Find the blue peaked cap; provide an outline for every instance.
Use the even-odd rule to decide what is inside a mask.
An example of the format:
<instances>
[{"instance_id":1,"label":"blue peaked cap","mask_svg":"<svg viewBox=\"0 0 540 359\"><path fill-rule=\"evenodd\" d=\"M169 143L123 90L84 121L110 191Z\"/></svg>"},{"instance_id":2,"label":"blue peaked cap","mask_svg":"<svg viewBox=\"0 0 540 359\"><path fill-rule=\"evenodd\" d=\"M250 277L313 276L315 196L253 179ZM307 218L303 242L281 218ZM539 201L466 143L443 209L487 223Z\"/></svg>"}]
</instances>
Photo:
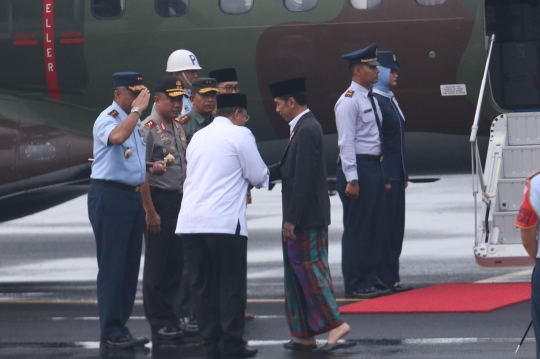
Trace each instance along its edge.
<instances>
[{"instance_id":1,"label":"blue peaked cap","mask_svg":"<svg viewBox=\"0 0 540 359\"><path fill-rule=\"evenodd\" d=\"M377 44L374 43L366 47L341 56L342 58L349 61L350 65L358 63L376 66L380 65L377 59Z\"/></svg>"},{"instance_id":2,"label":"blue peaked cap","mask_svg":"<svg viewBox=\"0 0 540 359\"><path fill-rule=\"evenodd\" d=\"M380 64L380 66L382 66L395 70L400 70L400 66L396 58L395 54L391 51L379 51L377 60Z\"/></svg>"}]
</instances>

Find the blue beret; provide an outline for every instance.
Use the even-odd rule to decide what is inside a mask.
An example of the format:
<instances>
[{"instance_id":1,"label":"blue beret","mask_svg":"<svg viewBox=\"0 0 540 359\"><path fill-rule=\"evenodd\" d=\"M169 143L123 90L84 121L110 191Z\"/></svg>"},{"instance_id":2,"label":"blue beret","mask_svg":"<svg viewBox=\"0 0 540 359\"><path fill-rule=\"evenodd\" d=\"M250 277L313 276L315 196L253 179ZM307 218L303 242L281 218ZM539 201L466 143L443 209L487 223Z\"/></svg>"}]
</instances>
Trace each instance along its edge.
<instances>
[{"instance_id":1,"label":"blue beret","mask_svg":"<svg viewBox=\"0 0 540 359\"><path fill-rule=\"evenodd\" d=\"M147 88L142 84L143 78L141 74L137 72L117 72L112 75L112 83L113 87L121 87L121 86L125 87L129 90L134 93L140 93L143 89Z\"/></svg>"},{"instance_id":2,"label":"blue beret","mask_svg":"<svg viewBox=\"0 0 540 359\"><path fill-rule=\"evenodd\" d=\"M376 66L380 65L377 59L377 45L378 44L374 43L366 47L344 55L342 55L342 58L348 60L350 64L354 64L358 63Z\"/></svg>"},{"instance_id":3,"label":"blue beret","mask_svg":"<svg viewBox=\"0 0 540 359\"><path fill-rule=\"evenodd\" d=\"M400 66L398 62L397 61L395 54L391 51L380 51L378 54L378 59L377 59L380 64L380 66L386 67L395 70L400 70Z\"/></svg>"},{"instance_id":4,"label":"blue beret","mask_svg":"<svg viewBox=\"0 0 540 359\"><path fill-rule=\"evenodd\" d=\"M277 82L269 85L270 90L273 98L274 98L300 93L306 92L306 81L304 77L300 77Z\"/></svg>"}]
</instances>

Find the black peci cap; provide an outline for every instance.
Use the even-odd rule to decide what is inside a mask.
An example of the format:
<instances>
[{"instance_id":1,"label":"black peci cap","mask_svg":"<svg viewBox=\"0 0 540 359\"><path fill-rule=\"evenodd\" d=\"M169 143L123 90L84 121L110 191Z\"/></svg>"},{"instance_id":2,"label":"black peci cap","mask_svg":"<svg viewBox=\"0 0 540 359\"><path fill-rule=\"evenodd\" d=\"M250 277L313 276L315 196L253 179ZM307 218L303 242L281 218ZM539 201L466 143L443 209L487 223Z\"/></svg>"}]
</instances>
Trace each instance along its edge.
<instances>
[{"instance_id":1,"label":"black peci cap","mask_svg":"<svg viewBox=\"0 0 540 359\"><path fill-rule=\"evenodd\" d=\"M300 77L277 82L269 85L270 90L273 98L274 98L300 93L306 92L306 81L304 77Z\"/></svg>"},{"instance_id":2,"label":"black peci cap","mask_svg":"<svg viewBox=\"0 0 540 359\"><path fill-rule=\"evenodd\" d=\"M137 72L117 72L112 75L112 86L116 88L121 86L125 87L132 92L136 94L140 93L143 89L147 88L142 84L143 78L141 74Z\"/></svg>"},{"instance_id":3,"label":"black peci cap","mask_svg":"<svg viewBox=\"0 0 540 359\"><path fill-rule=\"evenodd\" d=\"M236 81L238 81L236 72L235 68L223 68L225 69L220 69L211 71L208 76L210 78L215 78L217 83Z\"/></svg>"},{"instance_id":4,"label":"black peci cap","mask_svg":"<svg viewBox=\"0 0 540 359\"><path fill-rule=\"evenodd\" d=\"M247 96L244 94L223 94L217 97L217 109L230 108L242 108L247 109Z\"/></svg>"},{"instance_id":5,"label":"black peci cap","mask_svg":"<svg viewBox=\"0 0 540 359\"><path fill-rule=\"evenodd\" d=\"M165 76L160 78L157 83L155 87L155 92L159 92L164 93L170 97L176 97L184 95L185 91L181 80L173 76Z\"/></svg>"},{"instance_id":6,"label":"black peci cap","mask_svg":"<svg viewBox=\"0 0 540 359\"><path fill-rule=\"evenodd\" d=\"M376 66L380 65L377 59L377 55L378 51L376 42L366 47L341 56L342 58L348 60L350 65L359 63L361 64L365 64L369 65Z\"/></svg>"},{"instance_id":7,"label":"black peci cap","mask_svg":"<svg viewBox=\"0 0 540 359\"><path fill-rule=\"evenodd\" d=\"M391 51L381 51L378 53L378 57L377 59L380 65L381 66L389 68L395 70L400 70L400 66L398 62L397 61L395 54Z\"/></svg>"}]
</instances>

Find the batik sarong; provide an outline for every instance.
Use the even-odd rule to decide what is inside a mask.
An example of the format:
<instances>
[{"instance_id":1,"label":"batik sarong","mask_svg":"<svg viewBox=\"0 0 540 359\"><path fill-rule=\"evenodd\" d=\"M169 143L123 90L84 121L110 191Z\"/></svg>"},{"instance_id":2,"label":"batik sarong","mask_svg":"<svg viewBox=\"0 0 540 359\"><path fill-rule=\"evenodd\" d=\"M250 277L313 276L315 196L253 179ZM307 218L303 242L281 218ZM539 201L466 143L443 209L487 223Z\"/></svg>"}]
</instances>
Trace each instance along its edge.
<instances>
[{"instance_id":1,"label":"batik sarong","mask_svg":"<svg viewBox=\"0 0 540 359\"><path fill-rule=\"evenodd\" d=\"M283 242L284 265L285 299L286 314L292 337L307 337L327 332L337 327L343 323L335 299L328 262L328 227L318 227L317 228L305 229L297 228L294 232L297 239Z\"/></svg>"}]
</instances>

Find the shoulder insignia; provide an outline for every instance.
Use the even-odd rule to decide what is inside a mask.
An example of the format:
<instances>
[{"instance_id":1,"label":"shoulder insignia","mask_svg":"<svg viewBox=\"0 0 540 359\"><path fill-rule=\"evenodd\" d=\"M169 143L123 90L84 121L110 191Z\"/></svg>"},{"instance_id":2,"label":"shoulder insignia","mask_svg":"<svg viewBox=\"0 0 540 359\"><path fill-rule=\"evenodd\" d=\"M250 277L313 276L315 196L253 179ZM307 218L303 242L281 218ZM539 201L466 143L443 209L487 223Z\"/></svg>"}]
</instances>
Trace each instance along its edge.
<instances>
[{"instance_id":1,"label":"shoulder insignia","mask_svg":"<svg viewBox=\"0 0 540 359\"><path fill-rule=\"evenodd\" d=\"M162 131L166 131L166 127L164 123L161 121L160 120L160 124L159 124Z\"/></svg>"},{"instance_id":2,"label":"shoulder insignia","mask_svg":"<svg viewBox=\"0 0 540 359\"><path fill-rule=\"evenodd\" d=\"M119 114L117 110L112 110L112 111L108 113L108 115L113 117L117 117Z\"/></svg>"},{"instance_id":3,"label":"shoulder insignia","mask_svg":"<svg viewBox=\"0 0 540 359\"><path fill-rule=\"evenodd\" d=\"M150 129L151 129L157 124L152 120L148 121L145 125L145 127L149 128Z\"/></svg>"},{"instance_id":4,"label":"shoulder insignia","mask_svg":"<svg viewBox=\"0 0 540 359\"><path fill-rule=\"evenodd\" d=\"M354 93L354 90L348 90L345 95L345 97L352 97Z\"/></svg>"},{"instance_id":5,"label":"shoulder insignia","mask_svg":"<svg viewBox=\"0 0 540 359\"><path fill-rule=\"evenodd\" d=\"M178 122L182 123L180 124L185 124L189 121L191 120L191 116L188 114L185 115L180 118L179 118Z\"/></svg>"}]
</instances>

